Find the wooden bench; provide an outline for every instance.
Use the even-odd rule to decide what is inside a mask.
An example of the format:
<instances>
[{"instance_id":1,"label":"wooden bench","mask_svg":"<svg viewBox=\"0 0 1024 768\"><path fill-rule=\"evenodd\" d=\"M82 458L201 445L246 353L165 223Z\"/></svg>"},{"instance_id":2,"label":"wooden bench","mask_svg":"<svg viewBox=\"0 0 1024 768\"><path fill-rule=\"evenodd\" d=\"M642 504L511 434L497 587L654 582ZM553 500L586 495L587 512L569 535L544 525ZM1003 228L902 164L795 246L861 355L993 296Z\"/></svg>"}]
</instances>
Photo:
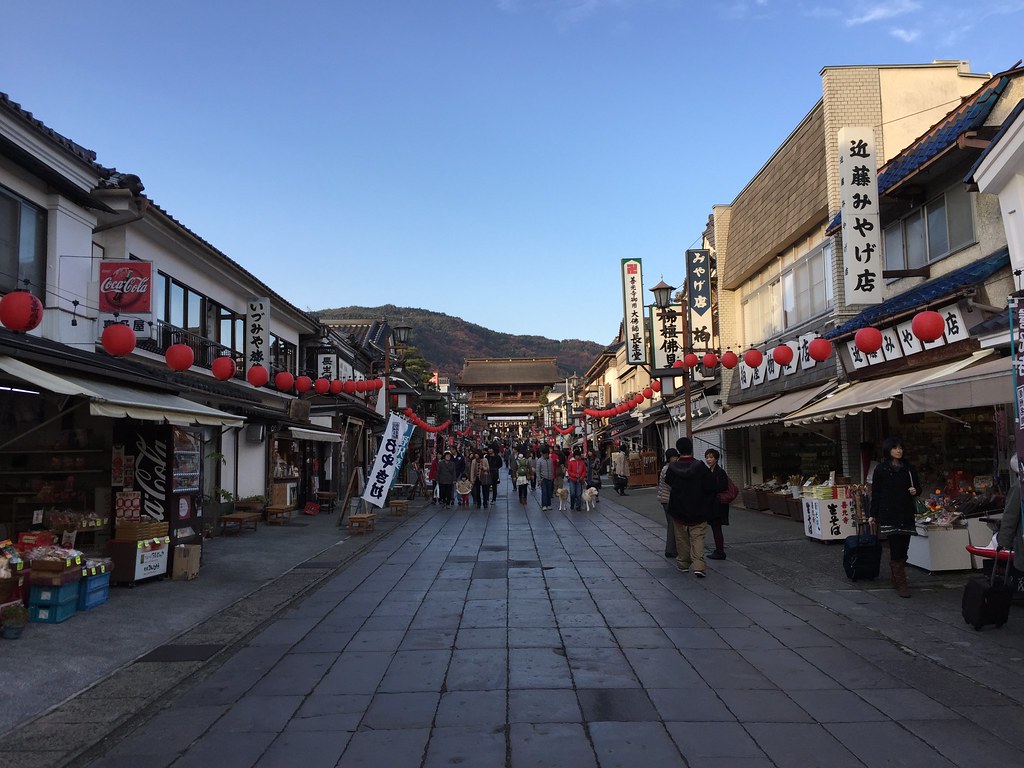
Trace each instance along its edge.
<instances>
[{"instance_id":1,"label":"wooden bench","mask_svg":"<svg viewBox=\"0 0 1024 768\"><path fill-rule=\"evenodd\" d=\"M388 502L391 516L403 516L408 512L409 500L405 499L393 499Z\"/></svg>"},{"instance_id":2,"label":"wooden bench","mask_svg":"<svg viewBox=\"0 0 1024 768\"><path fill-rule=\"evenodd\" d=\"M292 508L286 505L268 505L265 509L265 522L268 524L278 524L280 525L287 524L291 517Z\"/></svg>"},{"instance_id":3,"label":"wooden bench","mask_svg":"<svg viewBox=\"0 0 1024 768\"><path fill-rule=\"evenodd\" d=\"M376 513L350 513L348 520L348 528L354 534L360 534L373 531L375 529Z\"/></svg>"},{"instance_id":4,"label":"wooden bench","mask_svg":"<svg viewBox=\"0 0 1024 768\"><path fill-rule=\"evenodd\" d=\"M316 499L319 505L320 512L325 513L332 513L337 499L337 492L321 491L316 493Z\"/></svg>"},{"instance_id":5,"label":"wooden bench","mask_svg":"<svg viewBox=\"0 0 1024 768\"><path fill-rule=\"evenodd\" d=\"M254 532L258 529L258 523L260 519L260 513L256 512L233 512L221 516L220 520L221 532L225 534L230 533L240 533L248 524Z\"/></svg>"}]
</instances>

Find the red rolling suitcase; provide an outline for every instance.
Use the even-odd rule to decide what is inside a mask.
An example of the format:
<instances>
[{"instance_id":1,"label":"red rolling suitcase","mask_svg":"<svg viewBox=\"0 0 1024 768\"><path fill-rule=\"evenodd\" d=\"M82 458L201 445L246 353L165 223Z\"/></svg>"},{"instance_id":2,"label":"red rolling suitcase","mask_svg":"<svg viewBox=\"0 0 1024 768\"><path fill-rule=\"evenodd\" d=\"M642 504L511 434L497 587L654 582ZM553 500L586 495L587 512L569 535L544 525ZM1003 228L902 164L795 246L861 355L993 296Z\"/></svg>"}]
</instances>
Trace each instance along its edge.
<instances>
[{"instance_id":1,"label":"red rolling suitcase","mask_svg":"<svg viewBox=\"0 0 1024 768\"><path fill-rule=\"evenodd\" d=\"M997 628L1003 626L1008 618L1011 603L1015 590L1009 579L1009 567L1002 568L1002 581L997 581L996 577L998 558L988 578L981 576L971 578L965 585L962 600L962 614L965 621L977 630L988 624L994 624Z\"/></svg>"}]
</instances>

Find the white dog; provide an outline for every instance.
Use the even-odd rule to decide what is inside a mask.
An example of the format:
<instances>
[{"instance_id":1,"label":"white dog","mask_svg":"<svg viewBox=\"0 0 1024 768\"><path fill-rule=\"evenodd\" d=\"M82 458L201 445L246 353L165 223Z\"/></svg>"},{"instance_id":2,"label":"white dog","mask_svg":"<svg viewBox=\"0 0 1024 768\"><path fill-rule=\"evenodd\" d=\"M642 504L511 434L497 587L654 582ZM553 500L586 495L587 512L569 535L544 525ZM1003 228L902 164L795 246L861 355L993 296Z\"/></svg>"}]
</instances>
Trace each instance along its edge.
<instances>
[{"instance_id":1,"label":"white dog","mask_svg":"<svg viewBox=\"0 0 1024 768\"><path fill-rule=\"evenodd\" d=\"M599 490L595 487L587 487L582 493L582 501L585 511L589 512L599 502Z\"/></svg>"},{"instance_id":2,"label":"white dog","mask_svg":"<svg viewBox=\"0 0 1024 768\"><path fill-rule=\"evenodd\" d=\"M555 494L558 499L559 505L558 507L559 511L565 511L567 508L567 502L569 494L567 488L560 488L555 491Z\"/></svg>"}]
</instances>

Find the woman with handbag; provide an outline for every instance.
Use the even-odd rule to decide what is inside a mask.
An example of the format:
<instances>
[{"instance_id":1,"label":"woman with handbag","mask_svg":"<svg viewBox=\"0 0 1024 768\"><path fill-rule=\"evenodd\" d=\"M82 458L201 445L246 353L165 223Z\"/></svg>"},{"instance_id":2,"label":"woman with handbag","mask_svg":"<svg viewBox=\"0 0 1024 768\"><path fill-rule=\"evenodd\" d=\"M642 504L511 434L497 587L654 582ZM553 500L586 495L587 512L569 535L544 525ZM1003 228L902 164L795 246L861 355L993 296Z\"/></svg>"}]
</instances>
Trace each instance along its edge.
<instances>
[{"instance_id":1,"label":"woman with handbag","mask_svg":"<svg viewBox=\"0 0 1024 768\"><path fill-rule=\"evenodd\" d=\"M881 533L887 535L890 552L891 583L900 598L910 598L910 593L907 582L906 567L910 538L916 531L916 507L914 498L919 492L915 469L904 457L904 449L900 438L891 435L883 443L881 460L874 469L871 476L871 496L868 523L879 525Z\"/></svg>"},{"instance_id":2,"label":"woman with handbag","mask_svg":"<svg viewBox=\"0 0 1024 768\"><path fill-rule=\"evenodd\" d=\"M529 462L523 453L519 453L514 463L514 468L519 501L520 504L526 505L529 486Z\"/></svg>"},{"instance_id":3,"label":"woman with handbag","mask_svg":"<svg viewBox=\"0 0 1024 768\"><path fill-rule=\"evenodd\" d=\"M726 559L722 526L729 524L729 511L731 501L735 499L738 494L738 488L729 478L719 463L720 454L716 449L710 448L705 451L705 462L708 466L717 488L724 489L719 491L708 518L708 524L711 529L715 546L714 551L708 555L708 559L721 560Z\"/></svg>"}]
</instances>

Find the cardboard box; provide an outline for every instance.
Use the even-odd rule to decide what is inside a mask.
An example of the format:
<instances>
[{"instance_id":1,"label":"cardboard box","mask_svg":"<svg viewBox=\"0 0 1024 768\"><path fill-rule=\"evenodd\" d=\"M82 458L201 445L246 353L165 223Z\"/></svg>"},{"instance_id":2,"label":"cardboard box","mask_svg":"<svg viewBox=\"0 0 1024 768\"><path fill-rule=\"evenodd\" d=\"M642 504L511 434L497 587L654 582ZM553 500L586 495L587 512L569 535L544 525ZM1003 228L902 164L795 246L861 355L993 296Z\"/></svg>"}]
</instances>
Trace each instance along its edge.
<instances>
[{"instance_id":1,"label":"cardboard box","mask_svg":"<svg viewBox=\"0 0 1024 768\"><path fill-rule=\"evenodd\" d=\"M172 573L172 580L192 580L198 576L200 568L201 545L178 545L174 547Z\"/></svg>"}]
</instances>

